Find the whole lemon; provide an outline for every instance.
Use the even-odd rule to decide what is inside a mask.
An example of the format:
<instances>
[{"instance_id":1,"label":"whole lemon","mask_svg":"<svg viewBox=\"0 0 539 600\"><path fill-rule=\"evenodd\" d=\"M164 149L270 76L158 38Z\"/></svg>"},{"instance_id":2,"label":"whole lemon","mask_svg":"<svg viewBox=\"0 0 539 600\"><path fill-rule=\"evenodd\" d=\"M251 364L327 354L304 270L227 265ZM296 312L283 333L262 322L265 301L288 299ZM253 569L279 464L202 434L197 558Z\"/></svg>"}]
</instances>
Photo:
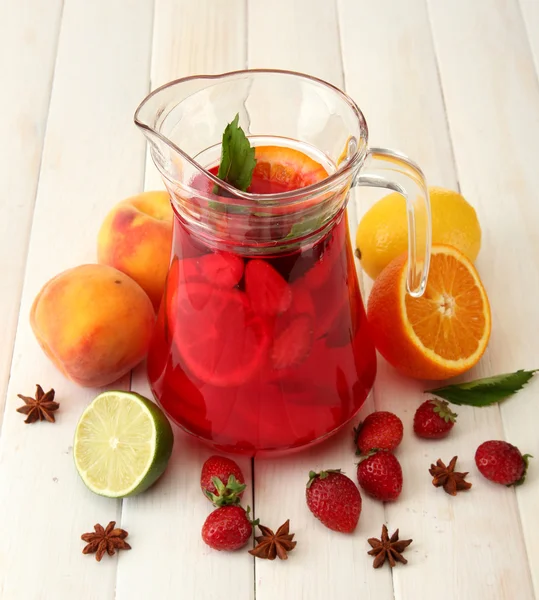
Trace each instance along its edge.
<instances>
[{"instance_id":1,"label":"whole lemon","mask_svg":"<svg viewBox=\"0 0 539 600\"><path fill-rule=\"evenodd\" d=\"M405 199L398 193L391 193L375 203L363 217L358 227L356 237L356 245L360 253L362 268L374 280L390 262L408 249L408 235ZM432 217L432 244L446 244L455 247L473 262L479 253L481 242L481 228L474 208L458 192L436 187L429 188Z\"/></svg>"}]
</instances>

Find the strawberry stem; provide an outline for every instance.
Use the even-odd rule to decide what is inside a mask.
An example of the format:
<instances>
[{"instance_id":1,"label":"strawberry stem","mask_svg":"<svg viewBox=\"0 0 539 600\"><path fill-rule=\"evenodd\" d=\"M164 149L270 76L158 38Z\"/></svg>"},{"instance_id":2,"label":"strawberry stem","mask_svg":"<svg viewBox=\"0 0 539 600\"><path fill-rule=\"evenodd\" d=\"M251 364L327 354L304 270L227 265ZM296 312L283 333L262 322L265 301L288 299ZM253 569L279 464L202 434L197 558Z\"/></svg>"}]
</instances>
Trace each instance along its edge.
<instances>
[{"instance_id":1,"label":"strawberry stem","mask_svg":"<svg viewBox=\"0 0 539 600\"><path fill-rule=\"evenodd\" d=\"M321 471L317 473L313 471L309 471L309 478L306 488L310 488L315 479L319 478L322 480L328 477L329 473L342 473L341 469L327 469Z\"/></svg>"},{"instance_id":2,"label":"strawberry stem","mask_svg":"<svg viewBox=\"0 0 539 600\"><path fill-rule=\"evenodd\" d=\"M358 464L362 462L368 458L379 452L388 452L387 450L379 448L371 448L370 450L364 453L362 453L359 449L356 451L356 455L360 457L359 463Z\"/></svg>"},{"instance_id":3,"label":"strawberry stem","mask_svg":"<svg viewBox=\"0 0 539 600\"><path fill-rule=\"evenodd\" d=\"M222 482L220 478L213 476L212 481L216 489L216 494L205 489L205 493L208 498L216 507L220 507L230 505L236 505L240 503L240 495L246 489L246 484L239 483L233 474L231 474L226 485Z\"/></svg>"},{"instance_id":4,"label":"strawberry stem","mask_svg":"<svg viewBox=\"0 0 539 600\"><path fill-rule=\"evenodd\" d=\"M507 487L511 487L511 485L518 486L523 484L526 478L528 466L529 466L529 459L534 457L530 454L526 454L522 456L525 466L523 473L521 478L513 484L508 485Z\"/></svg>"},{"instance_id":5,"label":"strawberry stem","mask_svg":"<svg viewBox=\"0 0 539 600\"><path fill-rule=\"evenodd\" d=\"M455 422L458 415L451 410L448 403L445 400L431 399L430 402L433 407L433 412L439 415L446 423L451 422Z\"/></svg>"},{"instance_id":6,"label":"strawberry stem","mask_svg":"<svg viewBox=\"0 0 539 600\"><path fill-rule=\"evenodd\" d=\"M354 444L357 446L358 439L362 428L363 426L363 422L360 422L357 427L353 428Z\"/></svg>"},{"instance_id":7,"label":"strawberry stem","mask_svg":"<svg viewBox=\"0 0 539 600\"><path fill-rule=\"evenodd\" d=\"M249 514L251 510L249 506L247 506L246 511L245 509L247 519L251 524L253 528L259 525L260 521L260 519L255 519L253 520L249 519Z\"/></svg>"}]
</instances>

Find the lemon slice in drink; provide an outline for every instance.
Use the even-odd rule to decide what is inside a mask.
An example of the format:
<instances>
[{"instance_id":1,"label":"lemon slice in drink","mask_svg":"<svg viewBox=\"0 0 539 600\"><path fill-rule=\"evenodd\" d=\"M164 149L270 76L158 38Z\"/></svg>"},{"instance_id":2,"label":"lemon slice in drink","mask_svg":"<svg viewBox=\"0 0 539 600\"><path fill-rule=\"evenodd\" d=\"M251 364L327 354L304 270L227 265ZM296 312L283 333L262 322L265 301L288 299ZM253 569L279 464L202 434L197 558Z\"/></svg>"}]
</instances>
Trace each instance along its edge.
<instances>
[{"instance_id":1,"label":"lemon slice in drink","mask_svg":"<svg viewBox=\"0 0 539 600\"><path fill-rule=\"evenodd\" d=\"M112 498L118 498L135 495L147 489L163 474L171 454L173 445L173 433L169 422L160 408L146 398L136 393L119 391L106 391L97 396L82 414L75 432L74 449L74 457L77 470L87 487L97 494Z\"/></svg>"}]
</instances>

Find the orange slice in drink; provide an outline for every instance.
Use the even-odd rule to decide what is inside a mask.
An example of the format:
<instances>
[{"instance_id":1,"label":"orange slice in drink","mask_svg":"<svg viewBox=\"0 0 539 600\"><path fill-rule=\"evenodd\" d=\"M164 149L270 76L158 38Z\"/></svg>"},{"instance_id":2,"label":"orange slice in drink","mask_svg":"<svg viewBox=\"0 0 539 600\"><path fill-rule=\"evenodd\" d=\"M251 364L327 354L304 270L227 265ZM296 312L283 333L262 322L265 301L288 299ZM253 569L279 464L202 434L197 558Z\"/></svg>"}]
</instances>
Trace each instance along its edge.
<instances>
[{"instance_id":1,"label":"orange slice in drink","mask_svg":"<svg viewBox=\"0 0 539 600\"><path fill-rule=\"evenodd\" d=\"M408 376L421 379L445 379L467 371L479 361L488 344L491 328L491 318L488 298L477 272L472 264L461 252L450 246L434 245L432 252L430 272L426 290L422 298L413 298L406 293L406 254L394 259L382 272L375 282L368 302L368 317L375 344L380 353L399 371Z\"/></svg>"},{"instance_id":2,"label":"orange slice in drink","mask_svg":"<svg viewBox=\"0 0 539 600\"><path fill-rule=\"evenodd\" d=\"M235 289L226 289L199 282L187 282L178 288L171 306L171 318L174 341L186 367L195 377L208 384L221 387L239 386L249 380L263 364L269 344L269 337L267 323L253 312L245 293Z\"/></svg>"},{"instance_id":3,"label":"orange slice in drink","mask_svg":"<svg viewBox=\"0 0 539 600\"><path fill-rule=\"evenodd\" d=\"M256 164L249 192L259 194L272 194L286 192L308 186L327 178L328 174L324 167L306 154L292 148L277 146L256 146L255 151Z\"/></svg>"}]
</instances>

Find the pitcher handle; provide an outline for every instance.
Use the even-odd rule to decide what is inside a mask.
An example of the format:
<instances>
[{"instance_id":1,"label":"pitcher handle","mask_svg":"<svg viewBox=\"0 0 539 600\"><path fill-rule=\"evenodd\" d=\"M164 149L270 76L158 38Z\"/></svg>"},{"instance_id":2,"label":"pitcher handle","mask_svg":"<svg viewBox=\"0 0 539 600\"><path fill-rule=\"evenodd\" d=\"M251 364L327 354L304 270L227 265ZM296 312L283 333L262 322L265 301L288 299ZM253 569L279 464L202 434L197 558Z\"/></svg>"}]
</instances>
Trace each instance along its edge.
<instances>
[{"instance_id":1,"label":"pitcher handle","mask_svg":"<svg viewBox=\"0 0 539 600\"><path fill-rule=\"evenodd\" d=\"M421 297L425 291L429 269L431 246L431 219L429 195L425 177L419 166L401 153L383 148L371 148L368 153L364 165L356 179L354 185L384 188L397 192L403 196L406 202L408 229L408 250L407 289L409 294L414 297Z\"/></svg>"}]
</instances>

